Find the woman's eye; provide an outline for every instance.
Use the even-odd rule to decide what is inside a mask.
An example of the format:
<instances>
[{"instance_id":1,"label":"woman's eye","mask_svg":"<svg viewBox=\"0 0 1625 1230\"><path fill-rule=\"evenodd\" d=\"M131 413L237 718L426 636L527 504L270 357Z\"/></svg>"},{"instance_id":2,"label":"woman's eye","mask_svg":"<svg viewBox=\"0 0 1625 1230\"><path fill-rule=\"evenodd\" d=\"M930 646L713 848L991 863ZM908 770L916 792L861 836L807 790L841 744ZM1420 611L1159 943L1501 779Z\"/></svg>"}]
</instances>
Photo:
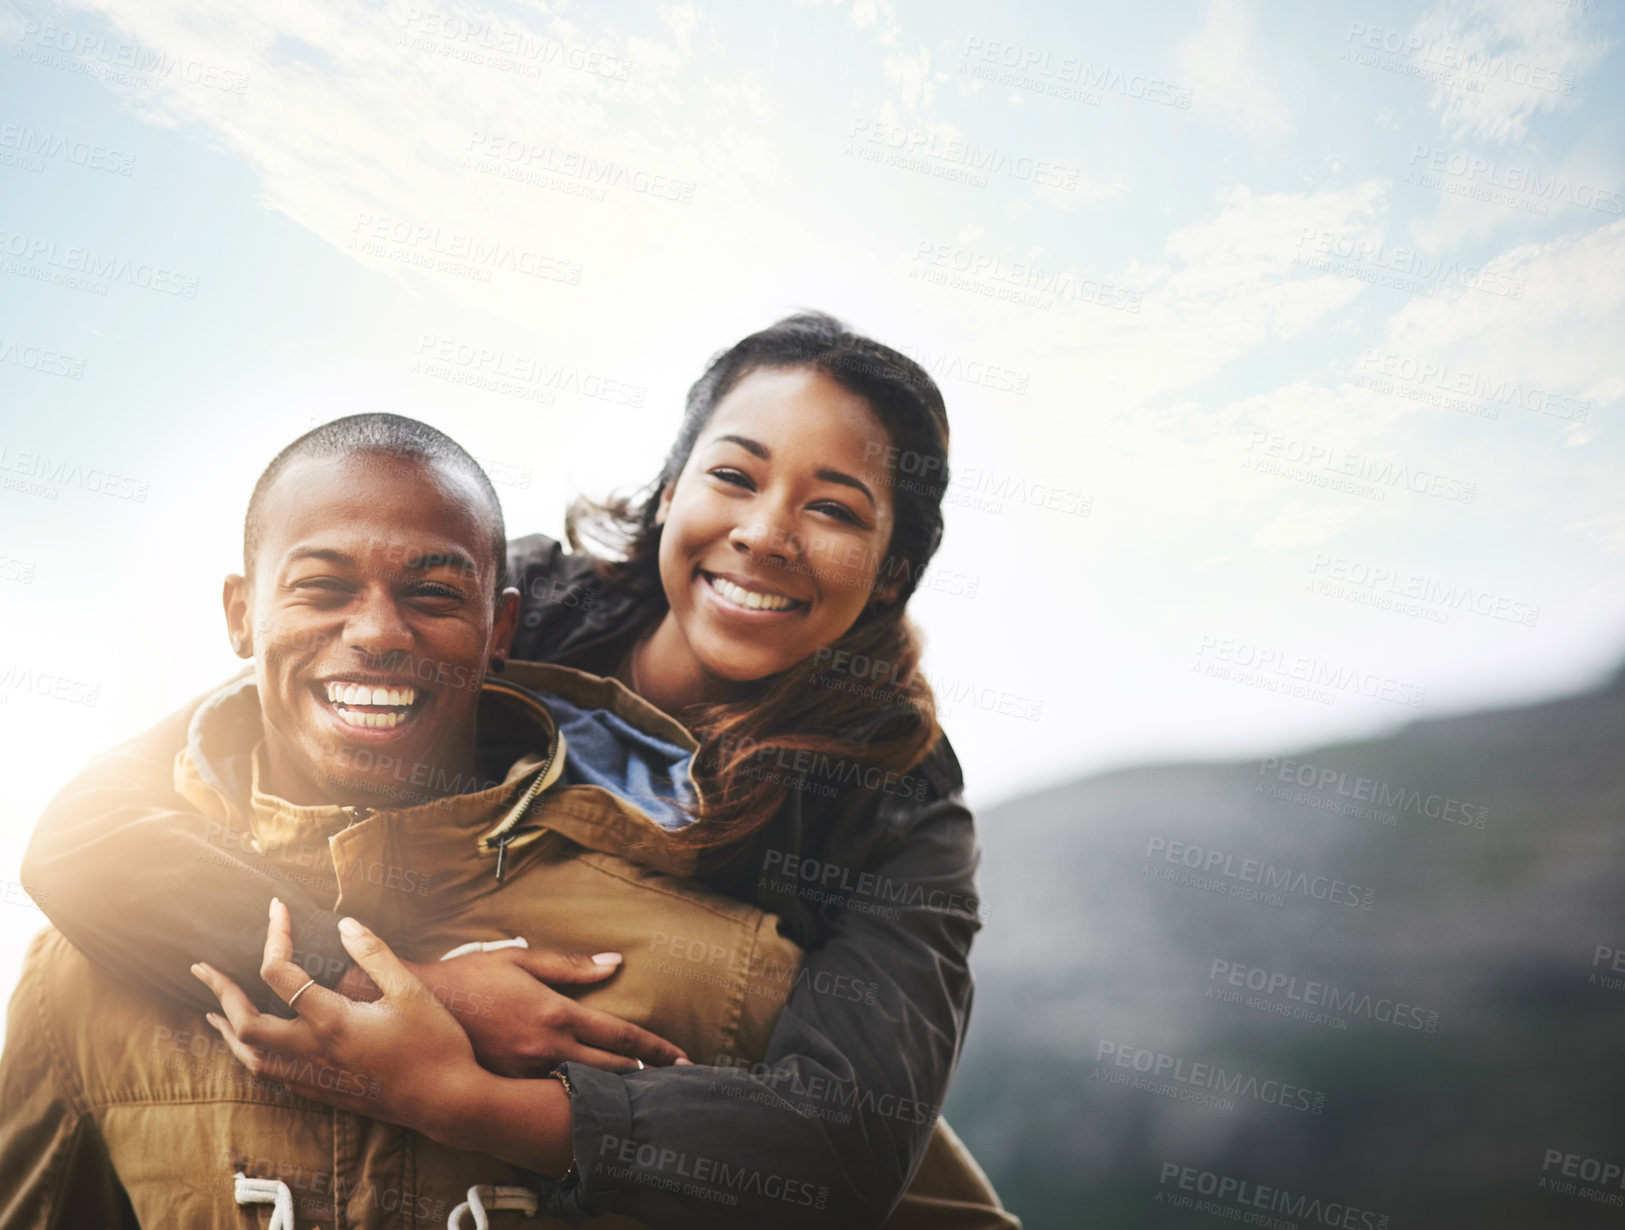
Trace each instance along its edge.
<instances>
[{"instance_id":1,"label":"woman's eye","mask_svg":"<svg viewBox=\"0 0 1625 1230\"><path fill-rule=\"evenodd\" d=\"M827 513L846 523L857 525L862 523L860 518L846 506L834 502L824 501L811 506L816 510Z\"/></svg>"},{"instance_id":2,"label":"woman's eye","mask_svg":"<svg viewBox=\"0 0 1625 1230\"><path fill-rule=\"evenodd\" d=\"M712 476L724 482L748 489L754 489L754 485L749 476L738 470L724 467L719 467L709 472Z\"/></svg>"}]
</instances>

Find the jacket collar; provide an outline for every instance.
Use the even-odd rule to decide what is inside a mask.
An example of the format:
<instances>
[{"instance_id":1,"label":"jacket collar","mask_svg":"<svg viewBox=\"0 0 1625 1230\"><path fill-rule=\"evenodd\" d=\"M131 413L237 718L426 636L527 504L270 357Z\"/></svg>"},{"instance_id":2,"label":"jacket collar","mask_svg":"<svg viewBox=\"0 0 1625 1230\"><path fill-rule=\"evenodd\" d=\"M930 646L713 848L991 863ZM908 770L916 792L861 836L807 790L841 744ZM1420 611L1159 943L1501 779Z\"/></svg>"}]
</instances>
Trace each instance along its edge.
<instances>
[{"instance_id":1,"label":"jacket collar","mask_svg":"<svg viewBox=\"0 0 1625 1230\"><path fill-rule=\"evenodd\" d=\"M692 874L694 856L635 805L595 786L561 786L567 745L540 693L552 693L582 708L607 709L634 727L693 754L698 745L683 725L615 681L558 665L512 661L505 675L484 681L478 717L481 761L506 765L500 779L425 800L423 787L403 779L400 808L298 806L266 791L263 728L257 688L251 676L231 681L198 708L175 766L176 790L209 818L249 829L261 851L318 843L373 815L386 815L403 831L459 832L479 853L490 853L511 841L550 827L589 849L620 855L673 874ZM700 790L690 768L688 781L698 799ZM560 806L537 807L544 794Z\"/></svg>"}]
</instances>

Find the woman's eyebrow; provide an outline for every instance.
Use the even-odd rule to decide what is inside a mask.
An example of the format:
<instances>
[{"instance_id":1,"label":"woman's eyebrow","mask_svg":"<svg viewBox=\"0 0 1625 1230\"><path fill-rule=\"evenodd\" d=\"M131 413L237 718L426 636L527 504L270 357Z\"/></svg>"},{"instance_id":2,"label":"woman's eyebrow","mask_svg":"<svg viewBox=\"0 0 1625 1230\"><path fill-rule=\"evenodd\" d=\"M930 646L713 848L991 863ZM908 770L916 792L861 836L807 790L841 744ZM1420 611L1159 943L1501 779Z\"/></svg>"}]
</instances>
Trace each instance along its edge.
<instances>
[{"instance_id":1,"label":"woman's eyebrow","mask_svg":"<svg viewBox=\"0 0 1625 1230\"><path fill-rule=\"evenodd\" d=\"M874 510L878 511L877 501L869 487L859 479L842 471L822 467L814 473L819 480L855 488L865 496ZM764 444L751 438L730 434L717 436L715 442L730 442L744 449L761 460L771 460L771 450Z\"/></svg>"},{"instance_id":2,"label":"woman's eyebrow","mask_svg":"<svg viewBox=\"0 0 1625 1230\"><path fill-rule=\"evenodd\" d=\"M815 472L815 476L821 480L854 488L860 491L867 498L873 509L878 510L875 498L868 486L857 478L837 470L822 468Z\"/></svg>"},{"instance_id":3,"label":"woman's eyebrow","mask_svg":"<svg viewBox=\"0 0 1625 1230\"><path fill-rule=\"evenodd\" d=\"M771 450L764 444L751 438L730 434L725 434L716 438L716 442L730 442L735 444L760 459L766 461L771 459Z\"/></svg>"}]
</instances>

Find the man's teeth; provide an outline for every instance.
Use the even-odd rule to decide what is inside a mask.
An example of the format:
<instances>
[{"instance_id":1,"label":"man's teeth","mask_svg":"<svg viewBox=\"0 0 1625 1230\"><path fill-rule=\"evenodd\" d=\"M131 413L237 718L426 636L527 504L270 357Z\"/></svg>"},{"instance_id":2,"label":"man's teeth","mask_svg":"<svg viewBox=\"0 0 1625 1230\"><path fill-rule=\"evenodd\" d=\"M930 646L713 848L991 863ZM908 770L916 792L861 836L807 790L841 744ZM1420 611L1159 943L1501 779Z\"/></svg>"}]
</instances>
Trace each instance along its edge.
<instances>
[{"instance_id":1,"label":"man's teeth","mask_svg":"<svg viewBox=\"0 0 1625 1230\"><path fill-rule=\"evenodd\" d=\"M416 700L415 688L389 688L334 682L325 684L327 699L346 723L355 726L386 729L393 728L406 718L408 712ZM399 712L362 712L355 706L392 707Z\"/></svg>"},{"instance_id":2,"label":"man's teeth","mask_svg":"<svg viewBox=\"0 0 1625 1230\"><path fill-rule=\"evenodd\" d=\"M721 577L709 577L710 585L726 598L737 605L749 608L776 611L789 609L796 604L793 600L782 596L751 591Z\"/></svg>"}]
</instances>

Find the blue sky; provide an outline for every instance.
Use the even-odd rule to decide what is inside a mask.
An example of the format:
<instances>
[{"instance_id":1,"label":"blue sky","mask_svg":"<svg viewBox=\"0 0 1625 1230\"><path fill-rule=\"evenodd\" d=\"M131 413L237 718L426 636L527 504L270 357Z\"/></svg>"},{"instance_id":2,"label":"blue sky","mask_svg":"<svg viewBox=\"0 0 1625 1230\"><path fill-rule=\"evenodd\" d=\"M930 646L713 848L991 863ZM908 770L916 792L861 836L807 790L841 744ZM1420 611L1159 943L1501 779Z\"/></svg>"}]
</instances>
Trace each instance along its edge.
<instances>
[{"instance_id":1,"label":"blue sky","mask_svg":"<svg viewBox=\"0 0 1625 1230\"><path fill-rule=\"evenodd\" d=\"M10 7L0 17L0 600L6 633L0 668L70 681L64 698L8 686L0 725L13 765L0 875L11 876L38 808L89 754L141 728L233 670L216 604L252 481L275 450L316 421L368 408L414 414L446 428L491 466L513 531L558 531L569 496L641 484L657 470L686 388L712 353L794 307L819 306L923 359L948 395L957 478L937 576L914 604L974 802L987 803L1100 767L1157 757L1248 755L1582 686L1619 662L1625 528L1620 445L1625 229L1619 18L1610 6L1550 1L1307 6L845 3L676 7L145 3Z\"/></svg>"}]
</instances>

